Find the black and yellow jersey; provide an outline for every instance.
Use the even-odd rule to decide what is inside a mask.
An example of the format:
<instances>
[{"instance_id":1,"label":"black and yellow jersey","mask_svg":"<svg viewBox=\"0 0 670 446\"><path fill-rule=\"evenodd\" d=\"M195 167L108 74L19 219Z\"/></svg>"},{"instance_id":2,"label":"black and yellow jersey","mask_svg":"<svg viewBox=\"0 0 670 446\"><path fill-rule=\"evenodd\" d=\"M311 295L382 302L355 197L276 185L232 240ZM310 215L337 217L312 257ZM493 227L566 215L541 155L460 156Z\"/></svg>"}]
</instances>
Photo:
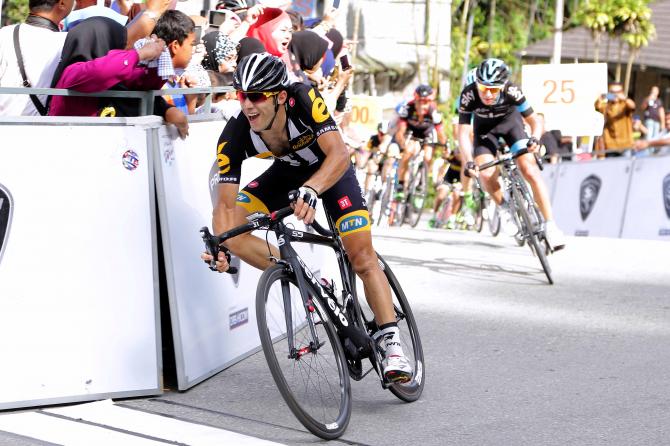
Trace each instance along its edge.
<instances>
[{"instance_id":1,"label":"black and yellow jersey","mask_svg":"<svg viewBox=\"0 0 670 446\"><path fill-rule=\"evenodd\" d=\"M337 125L330 115L323 99L316 88L300 83L294 83L287 88L288 97L285 104L287 116L286 127L289 139L289 148L279 155L274 155L268 148L260 136L251 129L248 120L241 111L227 123L217 143L218 183L234 183L239 184L240 180L242 162L249 157L269 158L274 156L278 162L285 163L287 167L312 168L315 172L326 158L317 141L318 136L330 131L338 131Z\"/></svg>"}]
</instances>

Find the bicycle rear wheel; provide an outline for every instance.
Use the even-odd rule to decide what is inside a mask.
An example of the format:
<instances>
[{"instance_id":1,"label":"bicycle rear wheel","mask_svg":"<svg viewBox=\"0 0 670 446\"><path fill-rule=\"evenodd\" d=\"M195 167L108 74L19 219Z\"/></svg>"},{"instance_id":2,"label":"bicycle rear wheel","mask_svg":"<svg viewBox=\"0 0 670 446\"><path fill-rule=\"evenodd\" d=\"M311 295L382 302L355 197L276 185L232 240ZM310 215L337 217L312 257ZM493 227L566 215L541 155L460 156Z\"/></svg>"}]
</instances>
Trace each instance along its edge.
<instances>
[{"instance_id":1,"label":"bicycle rear wheel","mask_svg":"<svg viewBox=\"0 0 670 446\"><path fill-rule=\"evenodd\" d=\"M484 198L484 194L479 188L476 192L475 200L476 206L477 204L477 209L475 213L475 225L474 227L477 232L481 232L483 228L484 218L484 209L485 205Z\"/></svg>"},{"instance_id":2,"label":"bicycle rear wheel","mask_svg":"<svg viewBox=\"0 0 670 446\"><path fill-rule=\"evenodd\" d=\"M324 439L336 439L344 433L351 415L351 389L346 360L338 335L324 308L315 299L309 311L305 307L293 274L288 273L283 265L275 265L265 271L259 281L256 297L257 322L262 346L266 360L279 391L296 418L313 434ZM308 319L312 318L318 339L318 345L312 335ZM291 338L293 349L289 349L288 327L293 332Z\"/></svg>"},{"instance_id":3,"label":"bicycle rear wheel","mask_svg":"<svg viewBox=\"0 0 670 446\"><path fill-rule=\"evenodd\" d=\"M412 227L416 227L420 220L427 195L427 170L426 166L422 161L415 175L412 179L408 193L408 198L406 206L407 218L409 223Z\"/></svg>"},{"instance_id":4,"label":"bicycle rear wheel","mask_svg":"<svg viewBox=\"0 0 670 446\"><path fill-rule=\"evenodd\" d=\"M549 284L554 284L550 265L544 248L541 244L538 234L540 230L541 222L537 220L538 211L530 208L535 206L535 204L525 199L517 188L512 188L518 214L523 224L523 229L529 246L534 254L540 262Z\"/></svg>"},{"instance_id":5,"label":"bicycle rear wheel","mask_svg":"<svg viewBox=\"0 0 670 446\"><path fill-rule=\"evenodd\" d=\"M389 283L403 350L413 369L412 379L406 383L394 383L388 388L394 395L405 402L412 402L418 400L422 393L425 382L425 367L423 350L417 324L406 296L399 282L389 266L378 253L378 261ZM374 315L366 300L362 299L364 295L362 283L358 278L356 286L358 299L362 312L362 316L371 336L378 329L374 319Z\"/></svg>"}]
</instances>

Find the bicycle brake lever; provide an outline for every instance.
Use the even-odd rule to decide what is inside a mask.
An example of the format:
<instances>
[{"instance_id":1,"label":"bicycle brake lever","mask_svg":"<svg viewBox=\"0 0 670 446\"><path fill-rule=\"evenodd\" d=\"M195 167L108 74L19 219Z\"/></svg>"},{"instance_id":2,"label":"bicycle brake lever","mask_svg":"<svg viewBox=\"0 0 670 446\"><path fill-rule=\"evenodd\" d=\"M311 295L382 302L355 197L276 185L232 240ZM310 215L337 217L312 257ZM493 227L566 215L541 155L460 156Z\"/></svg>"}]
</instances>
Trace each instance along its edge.
<instances>
[{"instance_id":1,"label":"bicycle brake lever","mask_svg":"<svg viewBox=\"0 0 670 446\"><path fill-rule=\"evenodd\" d=\"M208 227L202 227L200 231L205 247L207 253L211 255L213 259L207 263L210 270L214 271L218 271L216 265L216 261L218 258L218 253L223 251L230 265L231 260L231 256L229 252L225 247L221 247L218 242L218 237L213 236L209 231ZM230 266L226 272L230 274L236 274L239 268Z\"/></svg>"}]
</instances>

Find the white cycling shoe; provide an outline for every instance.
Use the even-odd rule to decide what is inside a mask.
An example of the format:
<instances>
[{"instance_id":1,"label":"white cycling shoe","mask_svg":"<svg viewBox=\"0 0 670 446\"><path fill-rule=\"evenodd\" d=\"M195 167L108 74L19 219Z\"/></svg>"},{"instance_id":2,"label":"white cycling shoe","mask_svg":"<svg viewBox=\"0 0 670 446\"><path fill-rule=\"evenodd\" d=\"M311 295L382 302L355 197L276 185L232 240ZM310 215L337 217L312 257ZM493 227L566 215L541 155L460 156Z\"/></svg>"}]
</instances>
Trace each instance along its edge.
<instances>
[{"instance_id":1,"label":"white cycling shoe","mask_svg":"<svg viewBox=\"0 0 670 446\"><path fill-rule=\"evenodd\" d=\"M403 355L390 355L382 360L382 368L384 377L390 382L395 383L408 383L412 378L412 368L408 359Z\"/></svg>"},{"instance_id":2,"label":"white cycling shoe","mask_svg":"<svg viewBox=\"0 0 670 446\"><path fill-rule=\"evenodd\" d=\"M510 212L509 208L499 206L498 211L501 221L501 227L504 233L509 236L515 236L520 231L516 224Z\"/></svg>"},{"instance_id":3,"label":"white cycling shoe","mask_svg":"<svg viewBox=\"0 0 670 446\"><path fill-rule=\"evenodd\" d=\"M565 235L555 223L554 221L547 221L545 230L547 239L553 251L557 251L563 249L566 243L565 240Z\"/></svg>"}]
</instances>

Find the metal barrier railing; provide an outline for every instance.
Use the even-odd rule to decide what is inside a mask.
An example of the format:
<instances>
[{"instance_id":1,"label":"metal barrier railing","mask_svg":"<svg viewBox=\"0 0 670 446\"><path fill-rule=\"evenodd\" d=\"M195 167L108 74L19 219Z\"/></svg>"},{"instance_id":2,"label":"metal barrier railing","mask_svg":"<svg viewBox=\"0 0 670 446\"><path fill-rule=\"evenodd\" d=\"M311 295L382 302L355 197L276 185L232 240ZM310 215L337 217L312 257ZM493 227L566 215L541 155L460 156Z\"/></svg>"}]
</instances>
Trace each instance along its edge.
<instances>
[{"instance_id":1,"label":"metal barrier railing","mask_svg":"<svg viewBox=\"0 0 670 446\"><path fill-rule=\"evenodd\" d=\"M211 99L213 94L233 91L232 86L221 86L219 87L177 88L143 91L125 91L109 90L91 93L84 93L68 89L40 88L10 87L0 87L0 94L15 94L63 96L106 97L136 99L140 100L140 116L152 115L154 105L155 97L160 96L180 94L207 94L204 106L211 107Z\"/></svg>"}]
</instances>

